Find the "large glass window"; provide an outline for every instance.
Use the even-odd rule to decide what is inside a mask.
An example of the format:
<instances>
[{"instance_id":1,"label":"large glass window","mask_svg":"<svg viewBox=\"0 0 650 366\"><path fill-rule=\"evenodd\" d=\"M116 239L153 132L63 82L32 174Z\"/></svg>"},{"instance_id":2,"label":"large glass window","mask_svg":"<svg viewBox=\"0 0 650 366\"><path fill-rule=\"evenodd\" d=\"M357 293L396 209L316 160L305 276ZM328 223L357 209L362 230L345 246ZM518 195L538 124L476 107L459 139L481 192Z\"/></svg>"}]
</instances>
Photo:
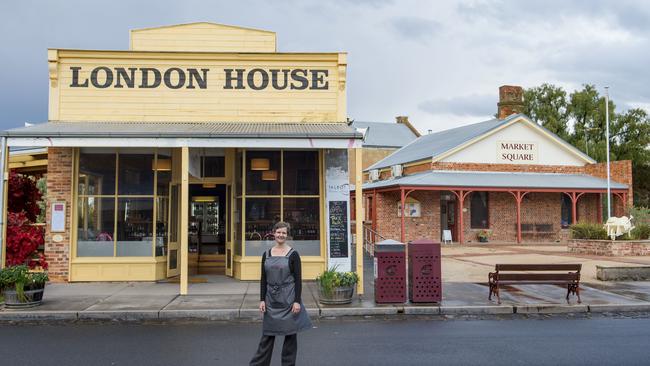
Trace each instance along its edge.
<instances>
[{"instance_id":1,"label":"large glass window","mask_svg":"<svg viewBox=\"0 0 650 366\"><path fill-rule=\"evenodd\" d=\"M281 151L246 151L246 190L245 194L248 196L253 195L280 195L280 155Z\"/></svg>"},{"instance_id":2,"label":"large glass window","mask_svg":"<svg viewBox=\"0 0 650 366\"><path fill-rule=\"evenodd\" d=\"M471 195L471 205L470 209L471 213L471 228L480 228L487 229L489 225L488 212L488 192L473 192Z\"/></svg>"},{"instance_id":3,"label":"large glass window","mask_svg":"<svg viewBox=\"0 0 650 366\"><path fill-rule=\"evenodd\" d=\"M152 149L126 149L114 150L85 148L80 150L78 164L78 202L77 257L149 257L155 255L165 255L167 240L167 225L169 210L169 184L171 177L171 151L161 148L156 161L156 151Z\"/></svg>"},{"instance_id":4,"label":"large glass window","mask_svg":"<svg viewBox=\"0 0 650 366\"><path fill-rule=\"evenodd\" d=\"M78 220L77 253L77 257L112 257L114 254L114 244L115 202L115 198L83 197L78 200Z\"/></svg>"},{"instance_id":5,"label":"large glass window","mask_svg":"<svg viewBox=\"0 0 650 366\"><path fill-rule=\"evenodd\" d=\"M319 195L318 151L284 151L283 189L285 195Z\"/></svg>"},{"instance_id":6,"label":"large glass window","mask_svg":"<svg viewBox=\"0 0 650 366\"><path fill-rule=\"evenodd\" d=\"M105 153L100 150L80 154L79 161L79 170L78 191L80 195L113 195L115 191L116 161L116 153Z\"/></svg>"},{"instance_id":7,"label":"large glass window","mask_svg":"<svg viewBox=\"0 0 650 366\"><path fill-rule=\"evenodd\" d=\"M242 154L237 154L235 183L236 201L235 214L238 214L237 207L245 206L244 214L245 224L243 228L245 252L245 256L258 256L274 245L272 228L275 223L281 220L288 222L291 226L290 237L290 245L294 246L302 255L317 256L321 255L320 244L320 194L319 151L269 151L249 150ZM239 178L245 176L246 186L242 193ZM237 236L234 244L239 255L238 240Z\"/></svg>"}]
</instances>

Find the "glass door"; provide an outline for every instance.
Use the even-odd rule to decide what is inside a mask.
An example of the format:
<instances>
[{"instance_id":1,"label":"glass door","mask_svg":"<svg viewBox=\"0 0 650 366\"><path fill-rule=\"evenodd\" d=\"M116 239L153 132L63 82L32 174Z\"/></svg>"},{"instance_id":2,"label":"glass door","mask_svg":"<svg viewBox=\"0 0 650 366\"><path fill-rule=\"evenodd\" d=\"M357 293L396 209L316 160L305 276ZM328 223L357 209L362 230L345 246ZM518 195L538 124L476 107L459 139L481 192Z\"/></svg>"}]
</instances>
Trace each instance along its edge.
<instances>
[{"instance_id":1,"label":"glass door","mask_svg":"<svg viewBox=\"0 0 650 366\"><path fill-rule=\"evenodd\" d=\"M180 266L180 220L180 184L176 183L172 183L170 186L170 191L169 230L167 261L167 277L179 276Z\"/></svg>"},{"instance_id":2,"label":"glass door","mask_svg":"<svg viewBox=\"0 0 650 366\"><path fill-rule=\"evenodd\" d=\"M226 185L226 203L225 210L226 214L225 231L225 258L226 263L225 270L225 274L230 277L232 277L234 272L233 269L233 257L234 255L233 250L232 235L233 227L230 227L231 223L232 211L231 213L232 204L231 206L232 196L231 198L232 192L231 185Z\"/></svg>"}]
</instances>

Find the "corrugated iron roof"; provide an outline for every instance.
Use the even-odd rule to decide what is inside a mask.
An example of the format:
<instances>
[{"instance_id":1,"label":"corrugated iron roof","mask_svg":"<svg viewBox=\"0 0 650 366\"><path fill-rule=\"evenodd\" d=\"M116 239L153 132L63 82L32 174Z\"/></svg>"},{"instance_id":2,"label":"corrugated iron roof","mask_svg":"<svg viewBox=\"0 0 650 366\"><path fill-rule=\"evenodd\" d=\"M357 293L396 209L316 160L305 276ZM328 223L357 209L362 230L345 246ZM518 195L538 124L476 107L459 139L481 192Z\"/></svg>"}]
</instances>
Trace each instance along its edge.
<instances>
[{"instance_id":1,"label":"corrugated iron roof","mask_svg":"<svg viewBox=\"0 0 650 366\"><path fill-rule=\"evenodd\" d=\"M429 134L420 137L383 159L369 167L367 170L388 167L398 164L402 164L430 158L443 153L504 124L509 122L516 114L503 120L495 119L456 128Z\"/></svg>"},{"instance_id":2,"label":"corrugated iron roof","mask_svg":"<svg viewBox=\"0 0 650 366\"><path fill-rule=\"evenodd\" d=\"M455 171L430 171L397 178L363 184L363 189L371 189L398 186L464 187L471 188L475 187L482 188L560 189L606 189L608 181L593 176L581 174L541 173L495 172ZM627 185L611 181L611 189L628 189Z\"/></svg>"},{"instance_id":3,"label":"corrugated iron roof","mask_svg":"<svg viewBox=\"0 0 650 366\"><path fill-rule=\"evenodd\" d=\"M456 147L481 136L514 120L522 117L530 121L528 117L522 114L514 114L504 119L494 119L447 130L434 133L422 136L366 169L367 170L384 168L399 164L403 164L436 157ZM572 151L589 161L596 162L591 158L558 136L542 126L535 124L538 127L550 135L556 138L557 141L567 147Z\"/></svg>"},{"instance_id":4,"label":"corrugated iron roof","mask_svg":"<svg viewBox=\"0 0 650 366\"><path fill-rule=\"evenodd\" d=\"M348 138L360 139L364 136L346 123L335 122L329 123L288 123L266 122L67 122L51 122L7 130L2 132L1 136L16 137L173 137L206 138L216 137L225 138Z\"/></svg>"},{"instance_id":5,"label":"corrugated iron roof","mask_svg":"<svg viewBox=\"0 0 650 366\"><path fill-rule=\"evenodd\" d=\"M405 125L401 123L371 122L354 121L351 127L358 128L365 128L367 129L365 138L363 144L364 147L389 148L400 148L414 141L418 136L414 134L412 130Z\"/></svg>"}]
</instances>

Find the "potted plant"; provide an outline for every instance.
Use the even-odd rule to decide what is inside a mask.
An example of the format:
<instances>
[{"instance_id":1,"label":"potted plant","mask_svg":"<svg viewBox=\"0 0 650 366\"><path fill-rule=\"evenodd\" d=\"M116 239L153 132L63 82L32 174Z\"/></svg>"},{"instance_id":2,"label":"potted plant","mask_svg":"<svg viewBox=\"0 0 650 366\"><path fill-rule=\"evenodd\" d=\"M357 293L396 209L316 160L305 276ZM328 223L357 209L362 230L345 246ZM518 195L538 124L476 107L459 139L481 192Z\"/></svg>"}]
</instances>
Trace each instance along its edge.
<instances>
[{"instance_id":1,"label":"potted plant","mask_svg":"<svg viewBox=\"0 0 650 366\"><path fill-rule=\"evenodd\" d=\"M355 286L359 279L358 275L354 272L337 272L336 267L332 267L325 271L316 278L319 296L319 302L323 304L335 305L338 304L347 304L351 303Z\"/></svg>"},{"instance_id":2,"label":"potted plant","mask_svg":"<svg viewBox=\"0 0 650 366\"><path fill-rule=\"evenodd\" d=\"M488 242L489 237L490 235L490 231L485 229L482 229L477 235L479 242Z\"/></svg>"},{"instance_id":3,"label":"potted plant","mask_svg":"<svg viewBox=\"0 0 650 366\"><path fill-rule=\"evenodd\" d=\"M45 285L49 278L47 272L29 272L28 266L23 265L8 267L0 271L0 287L3 291L6 308L25 308L40 305L42 301Z\"/></svg>"}]
</instances>

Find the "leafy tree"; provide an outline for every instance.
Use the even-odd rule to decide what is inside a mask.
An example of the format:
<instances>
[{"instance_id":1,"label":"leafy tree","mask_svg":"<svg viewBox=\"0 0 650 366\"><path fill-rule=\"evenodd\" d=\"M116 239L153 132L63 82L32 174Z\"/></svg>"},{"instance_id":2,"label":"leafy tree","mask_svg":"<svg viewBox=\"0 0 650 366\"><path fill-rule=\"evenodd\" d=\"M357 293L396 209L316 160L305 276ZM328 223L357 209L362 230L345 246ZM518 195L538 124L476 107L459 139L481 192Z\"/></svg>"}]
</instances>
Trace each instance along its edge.
<instances>
[{"instance_id":1,"label":"leafy tree","mask_svg":"<svg viewBox=\"0 0 650 366\"><path fill-rule=\"evenodd\" d=\"M605 100L593 85L584 85L581 90L575 91L569 95L560 87L548 84L528 89L524 93L525 113L534 121L555 133L599 162L606 161L606 150L605 125L606 121ZM611 99L608 104L610 117L610 160L631 160L633 171L634 203L638 206L649 206L650 202L650 147L650 118L643 109L631 109L621 113L616 113L616 106Z\"/></svg>"}]
</instances>

